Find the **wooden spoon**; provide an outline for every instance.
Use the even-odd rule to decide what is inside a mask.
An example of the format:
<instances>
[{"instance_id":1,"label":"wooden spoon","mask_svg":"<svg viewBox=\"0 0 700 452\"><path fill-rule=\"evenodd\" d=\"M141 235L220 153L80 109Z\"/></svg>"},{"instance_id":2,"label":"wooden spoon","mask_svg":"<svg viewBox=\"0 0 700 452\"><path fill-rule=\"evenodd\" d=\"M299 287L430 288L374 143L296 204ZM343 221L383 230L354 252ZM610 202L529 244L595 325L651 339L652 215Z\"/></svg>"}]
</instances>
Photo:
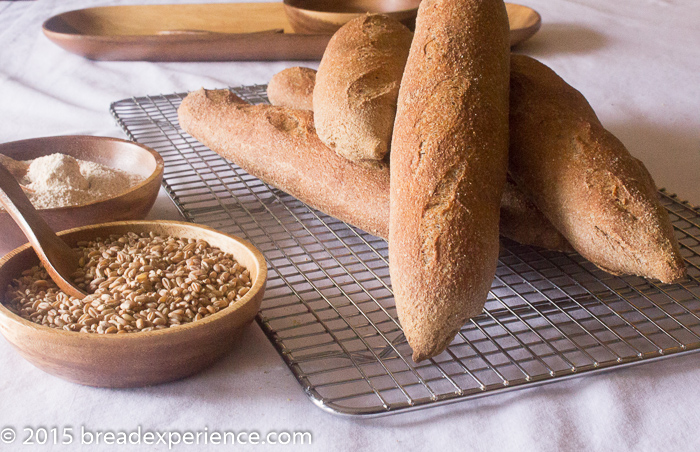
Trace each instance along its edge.
<instances>
[{"instance_id":1,"label":"wooden spoon","mask_svg":"<svg viewBox=\"0 0 700 452\"><path fill-rule=\"evenodd\" d=\"M0 153L0 165L3 165L18 181L24 178L28 171L29 165L24 162L16 160L10 157Z\"/></svg>"},{"instance_id":2,"label":"wooden spoon","mask_svg":"<svg viewBox=\"0 0 700 452\"><path fill-rule=\"evenodd\" d=\"M81 299L87 295L70 281L70 277L75 271L79 264L79 258L76 252L57 236L35 209L12 174L0 163L0 202L25 235L36 252L51 278L63 292L69 295Z\"/></svg>"}]
</instances>

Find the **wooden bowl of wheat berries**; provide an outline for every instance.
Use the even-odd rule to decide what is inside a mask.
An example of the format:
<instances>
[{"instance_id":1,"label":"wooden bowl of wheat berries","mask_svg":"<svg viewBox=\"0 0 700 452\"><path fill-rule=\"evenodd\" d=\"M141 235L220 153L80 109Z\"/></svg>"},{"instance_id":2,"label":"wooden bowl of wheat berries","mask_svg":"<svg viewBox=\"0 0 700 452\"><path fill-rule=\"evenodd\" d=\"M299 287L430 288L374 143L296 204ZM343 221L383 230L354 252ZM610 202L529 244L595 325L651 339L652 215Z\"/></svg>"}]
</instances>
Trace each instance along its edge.
<instances>
[{"instance_id":1,"label":"wooden bowl of wheat berries","mask_svg":"<svg viewBox=\"0 0 700 452\"><path fill-rule=\"evenodd\" d=\"M127 221L75 228L58 234L81 255L79 268L71 278L89 295L81 300L60 292L41 267L33 249L25 244L0 259L0 333L30 362L44 371L69 381L99 387L139 387L184 378L206 368L235 347L245 329L254 319L262 301L267 275L267 265L261 252L245 240L203 226L173 221Z\"/></svg>"},{"instance_id":2,"label":"wooden bowl of wheat berries","mask_svg":"<svg viewBox=\"0 0 700 452\"><path fill-rule=\"evenodd\" d=\"M145 218L156 200L163 175L163 160L157 152L140 144L116 138L93 136L74 135L43 137L0 144L0 161L15 177L23 187L30 200L54 231L58 231L85 225L124 220L139 220ZM0 207L0 256L28 241L6 212Z\"/></svg>"}]
</instances>

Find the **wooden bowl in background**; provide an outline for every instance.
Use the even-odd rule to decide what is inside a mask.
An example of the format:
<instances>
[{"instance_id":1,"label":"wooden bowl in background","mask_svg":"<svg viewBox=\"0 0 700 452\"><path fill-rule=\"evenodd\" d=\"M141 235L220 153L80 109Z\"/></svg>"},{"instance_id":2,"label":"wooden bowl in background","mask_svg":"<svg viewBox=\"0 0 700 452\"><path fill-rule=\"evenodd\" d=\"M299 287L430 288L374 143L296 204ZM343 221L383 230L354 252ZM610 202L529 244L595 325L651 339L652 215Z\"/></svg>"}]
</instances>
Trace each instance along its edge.
<instances>
[{"instance_id":1,"label":"wooden bowl in background","mask_svg":"<svg viewBox=\"0 0 700 452\"><path fill-rule=\"evenodd\" d=\"M0 333L30 362L42 370L69 381L92 386L107 387L136 387L176 380L193 374L210 365L232 348L246 326L251 323L258 311L263 297L267 275L267 266L262 253L246 241L210 228L189 223L166 221L129 221L81 227L58 234L73 247L77 241L115 234L136 233L152 231L177 237L203 239L229 253L250 272L252 285L250 291L231 306L201 320L175 327L152 331L114 335L73 332L42 326L17 316L0 303ZM29 245L24 245L0 259L0 302L4 302L4 295L9 283L23 271L38 263L38 259Z\"/></svg>"},{"instance_id":2,"label":"wooden bowl in background","mask_svg":"<svg viewBox=\"0 0 700 452\"><path fill-rule=\"evenodd\" d=\"M541 17L539 13L533 9L519 4L506 3L506 7L508 15L510 30L510 43L511 47L527 40L537 33L541 26Z\"/></svg>"},{"instance_id":3,"label":"wooden bowl in background","mask_svg":"<svg viewBox=\"0 0 700 452\"><path fill-rule=\"evenodd\" d=\"M343 24L356 17L368 13L381 13L391 17L403 23L412 30L415 28L415 21L420 0L289 0L284 0L285 12L292 27L296 33L313 34L334 34Z\"/></svg>"},{"instance_id":4,"label":"wooden bowl in background","mask_svg":"<svg viewBox=\"0 0 700 452\"><path fill-rule=\"evenodd\" d=\"M296 33L305 34L334 34L342 25L358 16L368 13L380 13L390 16L406 25L409 29L414 30L415 26L415 21L420 0L284 0L285 13L291 26ZM518 4L506 3L510 29L510 45L514 46L532 37L539 29L541 25L541 16L534 9Z\"/></svg>"},{"instance_id":5,"label":"wooden bowl in background","mask_svg":"<svg viewBox=\"0 0 700 452\"><path fill-rule=\"evenodd\" d=\"M76 206L39 210L40 214L55 231L59 231L85 225L123 220L136 220L145 218L156 199L163 175L163 160L157 152L140 144L115 138L90 136L52 136L5 143L0 145L0 153L17 160L28 160L55 153L61 153L73 156L78 159L90 161L143 176L145 180L116 196L95 202ZM0 238L0 256L28 241L9 215L3 209L0 213L0 230L4 231Z\"/></svg>"}]
</instances>

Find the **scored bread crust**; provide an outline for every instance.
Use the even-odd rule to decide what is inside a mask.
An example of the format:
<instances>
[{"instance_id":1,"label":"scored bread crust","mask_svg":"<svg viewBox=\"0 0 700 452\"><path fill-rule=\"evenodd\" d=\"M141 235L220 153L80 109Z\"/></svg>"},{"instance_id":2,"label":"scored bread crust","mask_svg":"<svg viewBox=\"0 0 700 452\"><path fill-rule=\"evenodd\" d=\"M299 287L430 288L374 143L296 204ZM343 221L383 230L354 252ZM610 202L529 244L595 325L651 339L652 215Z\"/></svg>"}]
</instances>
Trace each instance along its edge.
<instances>
[{"instance_id":1,"label":"scored bread crust","mask_svg":"<svg viewBox=\"0 0 700 452\"><path fill-rule=\"evenodd\" d=\"M506 177L508 150L509 29L505 4L499 0L424 0L419 7L415 34L401 84L390 158L390 197L389 266L398 315L416 362L441 354L468 319L481 313L495 273L499 247L498 234L499 208Z\"/></svg>"},{"instance_id":2,"label":"scored bread crust","mask_svg":"<svg viewBox=\"0 0 700 452\"><path fill-rule=\"evenodd\" d=\"M228 90L210 91L200 90L187 95L178 111L179 121L182 128L211 149L265 182L290 194L310 205L354 226L386 239L389 233L389 167L363 168L357 171L356 164L341 158L320 142L313 129L312 113L261 104L255 108L237 108L236 105L247 104ZM563 238L514 184L510 184L504 191L500 215L501 219L500 231L503 236L521 243L554 250L569 251L570 247ZM297 121L302 133L293 133L278 125ZM363 196L344 196L341 191L352 193L361 192ZM333 172L326 171L326 162L332 162ZM299 165L308 172L299 177ZM337 178L337 172L342 173L345 177Z\"/></svg>"},{"instance_id":3,"label":"scored bread crust","mask_svg":"<svg viewBox=\"0 0 700 452\"><path fill-rule=\"evenodd\" d=\"M314 69L303 67L293 67L282 70L273 76L267 86L267 95L269 100L272 105L281 106L305 110L313 110L313 92L315 84L316 72Z\"/></svg>"},{"instance_id":4,"label":"scored bread crust","mask_svg":"<svg viewBox=\"0 0 700 452\"><path fill-rule=\"evenodd\" d=\"M372 164L383 159L389 150L401 77L413 35L407 27L392 18L382 15L370 14L350 20L334 34L325 51L318 69L313 96L316 129L321 140L338 154L350 160Z\"/></svg>"},{"instance_id":5,"label":"scored bread crust","mask_svg":"<svg viewBox=\"0 0 700 452\"><path fill-rule=\"evenodd\" d=\"M643 164L631 156L622 143L604 128L584 97L545 65L529 57L514 54L512 58L511 95L520 102L510 104L511 150L509 173L546 216L580 254L599 267L613 274L633 274L669 283L685 278L685 267L667 212L660 204L656 186Z\"/></svg>"}]
</instances>

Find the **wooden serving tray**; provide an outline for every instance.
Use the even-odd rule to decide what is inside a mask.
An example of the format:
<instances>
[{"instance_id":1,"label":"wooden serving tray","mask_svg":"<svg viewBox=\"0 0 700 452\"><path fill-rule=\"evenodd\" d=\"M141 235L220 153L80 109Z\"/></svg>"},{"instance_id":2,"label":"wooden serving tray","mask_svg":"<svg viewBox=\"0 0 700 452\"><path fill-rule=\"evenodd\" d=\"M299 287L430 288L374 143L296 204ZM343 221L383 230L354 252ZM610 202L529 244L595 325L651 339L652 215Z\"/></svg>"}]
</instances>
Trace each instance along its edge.
<instances>
[{"instance_id":1,"label":"wooden serving tray","mask_svg":"<svg viewBox=\"0 0 700 452\"><path fill-rule=\"evenodd\" d=\"M92 60L125 61L227 61L250 60L320 60L331 36L327 34L295 34L285 14L283 2L271 3L188 4L176 5L141 5L97 7L66 12L52 17L43 24L43 32L53 42L68 51ZM509 5L509 16L511 20L512 44L517 34L513 29L518 18L512 14L512 8L519 5ZM540 24L526 36L517 35L518 42L528 38L537 31Z\"/></svg>"}]
</instances>

